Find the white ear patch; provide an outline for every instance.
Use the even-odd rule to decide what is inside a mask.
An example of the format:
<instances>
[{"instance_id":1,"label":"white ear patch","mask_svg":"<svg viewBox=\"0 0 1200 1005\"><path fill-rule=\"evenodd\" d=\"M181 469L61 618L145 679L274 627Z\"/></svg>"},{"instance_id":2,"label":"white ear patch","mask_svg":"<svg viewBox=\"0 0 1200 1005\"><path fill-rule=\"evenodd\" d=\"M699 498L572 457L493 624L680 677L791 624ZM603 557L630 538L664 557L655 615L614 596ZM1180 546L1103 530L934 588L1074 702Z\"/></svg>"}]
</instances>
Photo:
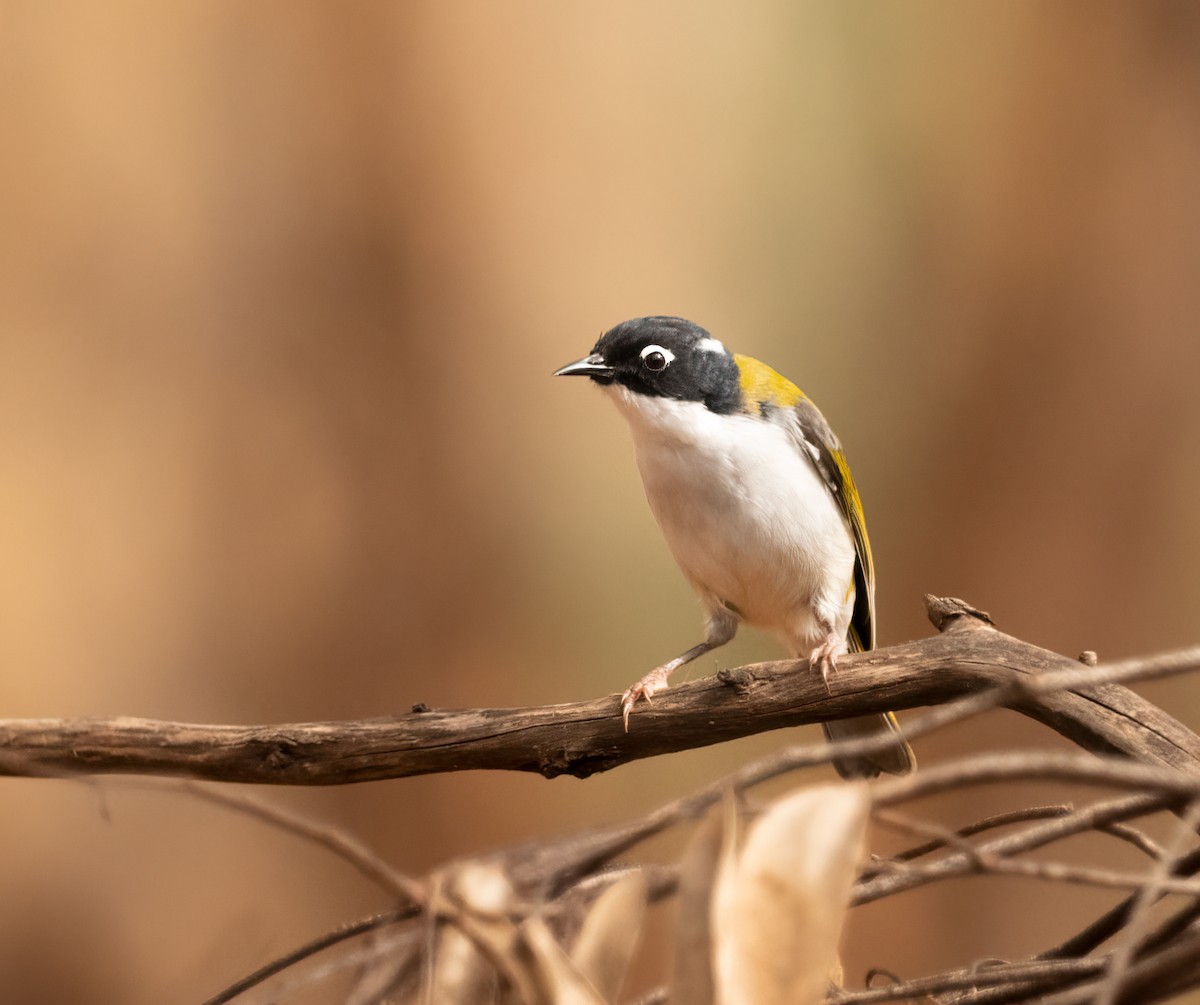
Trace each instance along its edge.
<instances>
[{"instance_id":1,"label":"white ear patch","mask_svg":"<svg viewBox=\"0 0 1200 1005\"><path fill-rule=\"evenodd\" d=\"M699 341L696 345L697 350L722 354L726 352L724 345L718 340L710 336Z\"/></svg>"}]
</instances>

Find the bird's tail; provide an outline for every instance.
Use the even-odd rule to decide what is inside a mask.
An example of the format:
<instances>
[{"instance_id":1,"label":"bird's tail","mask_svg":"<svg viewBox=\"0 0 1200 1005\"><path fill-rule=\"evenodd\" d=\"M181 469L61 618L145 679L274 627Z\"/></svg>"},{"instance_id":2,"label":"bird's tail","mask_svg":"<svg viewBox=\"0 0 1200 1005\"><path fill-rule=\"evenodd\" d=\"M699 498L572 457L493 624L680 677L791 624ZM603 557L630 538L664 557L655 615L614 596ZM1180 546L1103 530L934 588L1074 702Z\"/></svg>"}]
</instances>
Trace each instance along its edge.
<instances>
[{"instance_id":1,"label":"bird's tail","mask_svg":"<svg viewBox=\"0 0 1200 1005\"><path fill-rule=\"evenodd\" d=\"M848 718L823 723L825 736L832 742L848 740L861 740L887 733L893 734L894 742L885 748L869 754L835 759L833 765L841 777L847 779L873 778L884 772L897 775L907 774L916 768L915 756L900 732L898 723L894 715L889 713Z\"/></svg>"}]
</instances>

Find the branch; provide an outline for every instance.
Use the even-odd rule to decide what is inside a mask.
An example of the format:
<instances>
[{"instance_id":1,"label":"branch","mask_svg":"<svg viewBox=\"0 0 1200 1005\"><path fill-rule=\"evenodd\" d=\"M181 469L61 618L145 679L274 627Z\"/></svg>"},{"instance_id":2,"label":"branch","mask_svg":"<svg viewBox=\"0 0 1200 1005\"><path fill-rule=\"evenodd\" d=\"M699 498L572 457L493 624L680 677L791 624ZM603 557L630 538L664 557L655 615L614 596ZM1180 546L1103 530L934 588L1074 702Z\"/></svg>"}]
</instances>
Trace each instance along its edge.
<instances>
[{"instance_id":1,"label":"branch","mask_svg":"<svg viewBox=\"0 0 1200 1005\"><path fill-rule=\"evenodd\" d=\"M330 785L469 769L504 769L583 777L642 758L709 745L770 730L883 711L937 705L972 696L964 714L1002 705L1037 719L1089 751L1121 753L1179 768L1200 767L1200 740L1171 717L1115 682L1165 676L1200 668L1200 647L1115 664L1087 666L993 630L985 616L958 601L927 598L939 636L842 658L829 692L804 659L749 665L675 687L635 713L629 733L623 731L616 695L590 701L529 708L430 711L420 704L407 716L384 719L260 726L204 725L133 719L0 719L0 774L42 776L130 773L261 784Z\"/></svg>"}]
</instances>

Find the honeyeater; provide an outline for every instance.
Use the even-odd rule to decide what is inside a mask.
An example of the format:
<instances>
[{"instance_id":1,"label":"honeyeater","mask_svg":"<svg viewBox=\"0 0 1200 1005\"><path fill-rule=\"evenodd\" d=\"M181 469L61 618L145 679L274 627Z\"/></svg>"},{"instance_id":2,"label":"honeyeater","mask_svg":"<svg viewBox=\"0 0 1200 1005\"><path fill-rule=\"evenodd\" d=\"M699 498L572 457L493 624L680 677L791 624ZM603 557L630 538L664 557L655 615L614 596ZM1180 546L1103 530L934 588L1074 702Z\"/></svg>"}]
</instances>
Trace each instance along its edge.
<instances>
[{"instance_id":1,"label":"honeyeater","mask_svg":"<svg viewBox=\"0 0 1200 1005\"><path fill-rule=\"evenodd\" d=\"M628 422L647 499L675 559L701 601L707 619L705 640L651 671L624 692L621 705L626 727L637 702L664 689L673 670L732 640L741 622L773 631L796 657L807 657L827 681L840 653L872 649L875 643L874 570L861 501L839 441L817 407L794 384L757 359L733 353L701 326L679 317L653 316L624 321L601 336L589 355L556 371L556 376L587 376L604 390ZM835 768L846 778L912 771L916 762L891 713L828 721L823 727L831 741L888 733L895 741L874 754L835 760Z\"/></svg>"}]
</instances>

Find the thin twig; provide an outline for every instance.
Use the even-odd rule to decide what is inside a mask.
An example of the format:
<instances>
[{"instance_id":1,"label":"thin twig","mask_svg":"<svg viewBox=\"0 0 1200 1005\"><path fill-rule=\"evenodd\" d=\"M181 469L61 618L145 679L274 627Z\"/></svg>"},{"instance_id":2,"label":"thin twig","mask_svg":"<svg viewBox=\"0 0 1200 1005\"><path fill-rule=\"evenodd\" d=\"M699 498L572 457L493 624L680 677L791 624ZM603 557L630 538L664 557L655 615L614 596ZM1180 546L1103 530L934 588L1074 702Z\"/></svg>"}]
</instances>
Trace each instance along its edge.
<instances>
[{"instance_id":1,"label":"thin twig","mask_svg":"<svg viewBox=\"0 0 1200 1005\"><path fill-rule=\"evenodd\" d=\"M265 1005L286 1000L323 982L335 975L357 966L372 964L401 950L412 942L415 934L410 930L381 938L370 945L357 948L344 947L343 952L331 959L285 981L262 1001Z\"/></svg>"},{"instance_id":2,"label":"thin twig","mask_svg":"<svg viewBox=\"0 0 1200 1005\"><path fill-rule=\"evenodd\" d=\"M1067 817L1073 812L1073 807L1067 803L1054 805L1030 807L996 814L964 826L953 832L957 837L966 838L986 831L1029 821ZM922 857L947 846L947 841L937 838L892 855L890 859L894 861L910 861Z\"/></svg>"},{"instance_id":3,"label":"thin twig","mask_svg":"<svg viewBox=\"0 0 1200 1005\"><path fill-rule=\"evenodd\" d=\"M968 968L930 976L912 979L881 987L838 991L826 1000L833 1005L871 1005L875 1003L906 999L922 995L935 995L957 990L1000 985L1009 986L1034 981L1057 980L1093 974L1101 971L1105 962L1102 958L1033 963L1010 963Z\"/></svg>"},{"instance_id":4,"label":"thin twig","mask_svg":"<svg viewBox=\"0 0 1200 1005\"><path fill-rule=\"evenodd\" d=\"M1125 978L1126 997L1141 1003L1155 1001L1184 987L1194 985L1200 976L1200 933L1193 929L1171 944L1154 953L1146 954L1130 967ZM1088 981L1070 989L1037 998L1039 1005L1091 1005L1106 980L1106 976L1093 981ZM986 1001L990 1004L998 1000L980 996L970 998L972 1005L982 1005ZM1152 983L1157 980L1161 982L1156 989Z\"/></svg>"},{"instance_id":5,"label":"thin twig","mask_svg":"<svg viewBox=\"0 0 1200 1005\"><path fill-rule=\"evenodd\" d=\"M1132 818L1173 805L1177 800L1175 796L1149 792L1097 803L1075 811L1064 817L1047 819L1028 827L1017 833L1000 836L979 846L983 854L1008 857L1033 850L1090 830L1105 822ZM961 875L971 871L972 859L960 854L953 854L929 863L909 862L902 872L894 869L879 872L880 867L887 867L886 861L877 863L871 876L859 882L855 892L855 903L865 903L954 875Z\"/></svg>"},{"instance_id":6,"label":"thin twig","mask_svg":"<svg viewBox=\"0 0 1200 1005\"><path fill-rule=\"evenodd\" d=\"M979 848L971 843L959 832L931 822L923 821L895 811L876 809L872 814L872 818L878 823L895 830L899 830L916 837L931 837L941 846L957 849L978 867L983 869L986 865L986 860L981 856ZM884 862L884 866L906 864L905 860L897 858L890 863Z\"/></svg>"},{"instance_id":7,"label":"thin twig","mask_svg":"<svg viewBox=\"0 0 1200 1005\"><path fill-rule=\"evenodd\" d=\"M1141 851L1153 859L1161 859L1165 853L1163 847L1143 832L1126 824L1114 822L1098 825L1095 829L1100 832L1105 833L1124 841Z\"/></svg>"},{"instance_id":8,"label":"thin twig","mask_svg":"<svg viewBox=\"0 0 1200 1005\"><path fill-rule=\"evenodd\" d=\"M259 819L319 845L350 864L366 877L399 899L401 903L423 907L428 899L423 885L399 872L367 846L342 828L314 820L293 811L271 805L244 793L215 789L188 781L177 782L180 790L202 799Z\"/></svg>"},{"instance_id":9,"label":"thin twig","mask_svg":"<svg viewBox=\"0 0 1200 1005\"><path fill-rule=\"evenodd\" d=\"M1073 936L1057 946L1039 953L1037 958L1043 960L1060 959L1081 956L1091 952L1122 929L1127 922L1134 898L1130 896L1107 911ZM1196 917L1194 905L1177 914L1173 928L1171 919L1160 928L1164 939L1172 937L1189 925ZM1200 851L1193 851L1179 860L1174 870L1175 875L1190 876L1200 871Z\"/></svg>"},{"instance_id":10,"label":"thin twig","mask_svg":"<svg viewBox=\"0 0 1200 1005\"><path fill-rule=\"evenodd\" d=\"M240 995L285 970L326 949L357 936L416 917L420 909L411 904L404 907L345 924L296 948L268 963L230 985L205 1001L202 1005L225 1005Z\"/></svg>"},{"instance_id":11,"label":"thin twig","mask_svg":"<svg viewBox=\"0 0 1200 1005\"><path fill-rule=\"evenodd\" d=\"M1076 865L1056 861L1041 862L1023 859L985 858L979 871L1035 879L1112 889L1143 890L1147 881L1145 874ZM1163 876L1158 887L1161 893L1180 894L1200 898L1200 880Z\"/></svg>"},{"instance_id":12,"label":"thin twig","mask_svg":"<svg viewBox=\"0 0 1200 1005\"><path fill-rule=\"evenodd\" d=\"M1165 893L1176 892L1171 884L1178 882L1172 875L1185 851L1185 844L1195 837L1196 828L1200 825L1200 801L1194 801L1187 809L1163 855L1146 876L1133 902L1129 919L1120 941L1111 957L1104 981L1097 997L1097 1005L1115 1005L1129 972L1149 930L1151 906ZM1200 896L1199 888L1193 895Z\"/></svg>"}]
</instances>

